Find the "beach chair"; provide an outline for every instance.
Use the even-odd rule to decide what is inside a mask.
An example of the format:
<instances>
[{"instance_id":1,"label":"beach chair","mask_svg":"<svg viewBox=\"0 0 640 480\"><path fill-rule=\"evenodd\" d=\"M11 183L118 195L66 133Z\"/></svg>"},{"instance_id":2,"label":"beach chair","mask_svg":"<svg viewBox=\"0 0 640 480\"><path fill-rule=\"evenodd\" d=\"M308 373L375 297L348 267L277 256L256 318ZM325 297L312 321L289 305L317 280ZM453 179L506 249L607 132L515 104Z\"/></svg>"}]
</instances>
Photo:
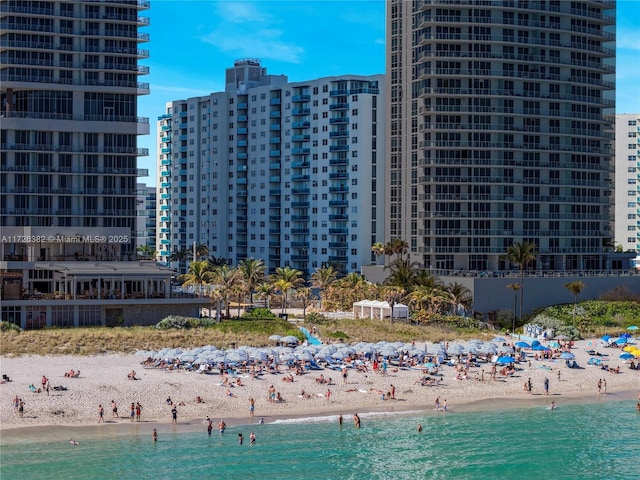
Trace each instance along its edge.
<instances>
[{"instance_id":1,"label":"beach chair","mask_svg":"<svg viewBox=\"0 0 640 480\"><path fill-rule=\"evenodd\" d=\"M592 357L587 361L588 365L597 366L601 366L602 362L602 360L601 359L597 359L593 357Z\"/></svg>"}]
</instances>

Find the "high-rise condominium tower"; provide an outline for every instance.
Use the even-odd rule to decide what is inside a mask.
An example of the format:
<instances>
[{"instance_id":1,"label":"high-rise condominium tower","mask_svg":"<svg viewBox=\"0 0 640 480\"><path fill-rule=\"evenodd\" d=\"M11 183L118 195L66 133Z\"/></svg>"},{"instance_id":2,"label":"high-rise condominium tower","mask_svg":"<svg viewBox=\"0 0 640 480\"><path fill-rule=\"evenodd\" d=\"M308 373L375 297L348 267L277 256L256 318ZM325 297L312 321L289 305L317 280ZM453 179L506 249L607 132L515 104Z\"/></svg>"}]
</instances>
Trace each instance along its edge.
<instances>
[{"instance_id":1,"label":"high-rise condominium tower","mask_svg":"<svg viewBox=\"0 0 640 480\"><path fill-rule=\"evenodd\" d=\"M615 49L615 1L422 0L418 1L390 0L387 4L387 208L388 224L387 238L400 238L409 242L412 258L427 268L446 270L496 270L510 267L502 256L514 242L527 241L537 244L534 268L554 270L616 268L616 263L602 254L612 249L613 128Z\"/></svg>"},{"instance_id":2,"label":"high-rise condominium tower","mask_svg":"<svg viewBox=\"0 0 640 480\"><path fill-rule=\"evenodd\" d=\"M149 36L139 30L150 22L139 13L149 8L147 0L29 1L7 0L0 3L0 98L2 107L0 150L0 264L2 319L28 328L81 325L119 325L143 320L150 322L162 318L155 304L169 303L171 270L150 264L139 265L129 261L135 259L137 157L147 153L137 147L137 136L149 133L148 119L138 117L137 96L150 93L148 84L139 82L139 77L148 73L148 68L137 63L148 56L148 51L138 48Z\"/></svg>"},{"instance_id":3,"label":"high-rise condominium tower","mask_svg":"<svg viewBox=\"0 0 640 480\"><path fill-rule=\"evenodd\" d=\"M160 257L176 267L185 268L175 252L190 252L194 245L206 245L210 255L235 264L247 258L263 259L271 273L278 267L290 266L308 275L318 268L329 265L342 272L358 271L361 265L372 263L371 244L383 239L384 127L383 75L364 76L348 75L293 82L282 75L269 75L257 59L243 59L226 70L226 91L169 103L165 114L159 117L157 247Z\"/></svg>"},{"instance_id":4,"label":"high-rise condominium tower","mask_svg":"<svg viewBox=\"0 0 640 480\"><path fill-rule=\"evenodd\" d=\"M639 188L640 182L640 114L616 114L616 143L615 150L616 154L615 193L615 237L616 247L624 251L634 251L640 257L640 192ZM639 266L636 260L636 268Z\"/></svg>"}]
</instances>

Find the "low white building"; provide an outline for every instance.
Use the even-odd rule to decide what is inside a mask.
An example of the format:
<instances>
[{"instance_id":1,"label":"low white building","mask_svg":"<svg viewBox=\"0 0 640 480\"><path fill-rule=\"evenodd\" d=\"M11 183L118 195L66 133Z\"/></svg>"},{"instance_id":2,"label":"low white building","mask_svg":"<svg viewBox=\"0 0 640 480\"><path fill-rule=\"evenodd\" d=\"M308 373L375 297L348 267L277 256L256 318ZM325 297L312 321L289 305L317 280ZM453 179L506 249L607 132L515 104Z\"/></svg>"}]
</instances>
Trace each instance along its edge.
<instances>
[{"instance_id":1,"label":"low white building","mask_svg":"<svg viewBox=\"0 0 640 480\"><path fill-rule=\"evenodd\" d=\"M408 318L408 306L400 303L397 303L392 306L386 301L362 300L353 304L353 310L354 318L375 318L382 319L391 317L393 312L393 318Z\"/></svg>"}]
</instances>

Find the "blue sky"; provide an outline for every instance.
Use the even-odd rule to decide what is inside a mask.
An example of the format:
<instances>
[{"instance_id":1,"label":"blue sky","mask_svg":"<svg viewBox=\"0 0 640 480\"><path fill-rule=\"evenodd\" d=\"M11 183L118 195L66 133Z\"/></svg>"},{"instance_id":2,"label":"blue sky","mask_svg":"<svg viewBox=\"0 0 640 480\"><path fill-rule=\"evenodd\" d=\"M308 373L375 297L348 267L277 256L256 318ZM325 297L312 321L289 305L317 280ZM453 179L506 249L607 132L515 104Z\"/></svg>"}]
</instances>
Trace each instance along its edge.
<instances>
[{"instance_id":1,"label":"blue sky","mask_svg":"<svg viewBox=\"0 0 640 480\"><path fill-rule=\"evenodd\" d=\"M151 94L140 98L140 115L150 118L151 134L140 139L140 146L149 149L149 157L140 159L140 167L149 169L151 177L140 180L155 186L156 118L164 112L166 102L224 90L224 71L238 58L259 58L270 74L286 74L291 82L342 74L379 74L385 71L385 0L151 0L151 8L142 14L150 18L151 25L143 30L152 39L140 48L150 49L150 58L141 63L150 67L151 74L139 80L150 83ZM640 0L619 0L617 34L617 97L618 113L640 113L640 22Z\"/></svg>"}]
</instances>

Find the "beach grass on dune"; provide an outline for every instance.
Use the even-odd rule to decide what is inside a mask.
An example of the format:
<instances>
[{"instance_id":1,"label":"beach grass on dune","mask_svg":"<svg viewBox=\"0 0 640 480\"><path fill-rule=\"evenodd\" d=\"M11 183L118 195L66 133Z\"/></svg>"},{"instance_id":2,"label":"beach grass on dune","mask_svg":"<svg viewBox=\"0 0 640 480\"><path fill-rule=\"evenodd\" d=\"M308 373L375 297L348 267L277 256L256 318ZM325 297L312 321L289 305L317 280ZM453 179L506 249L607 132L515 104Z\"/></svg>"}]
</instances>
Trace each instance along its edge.
<instances>
[{"instance_id":1,"label":"beach grass on dune","mask_svg":"<svg viewBox=\"0 0 640 480\"><path fill-rule=\"evenodd\" d=\"M138 350L156 350L164 348L192 348L207 345L214 345L220 348L228 348L234 345L265 346L274 344L268 337L275 334L283 336L297 331L296 326L279 319L265 321L242 321L228 320L212 327L184 329L158 329L151 327L122 327L108 328L104 327L31 330L19 332L0 332L0 355L93 355L109 353L131 354ZM380 340L410 342L415 340L435 342L460 338L483 337L481 332L455 332L445 327L427 327L387 321L360 319L356 320L328 320L317 326L318 333L323 341L376 342Z\"/></svg>"}]
</instances>

